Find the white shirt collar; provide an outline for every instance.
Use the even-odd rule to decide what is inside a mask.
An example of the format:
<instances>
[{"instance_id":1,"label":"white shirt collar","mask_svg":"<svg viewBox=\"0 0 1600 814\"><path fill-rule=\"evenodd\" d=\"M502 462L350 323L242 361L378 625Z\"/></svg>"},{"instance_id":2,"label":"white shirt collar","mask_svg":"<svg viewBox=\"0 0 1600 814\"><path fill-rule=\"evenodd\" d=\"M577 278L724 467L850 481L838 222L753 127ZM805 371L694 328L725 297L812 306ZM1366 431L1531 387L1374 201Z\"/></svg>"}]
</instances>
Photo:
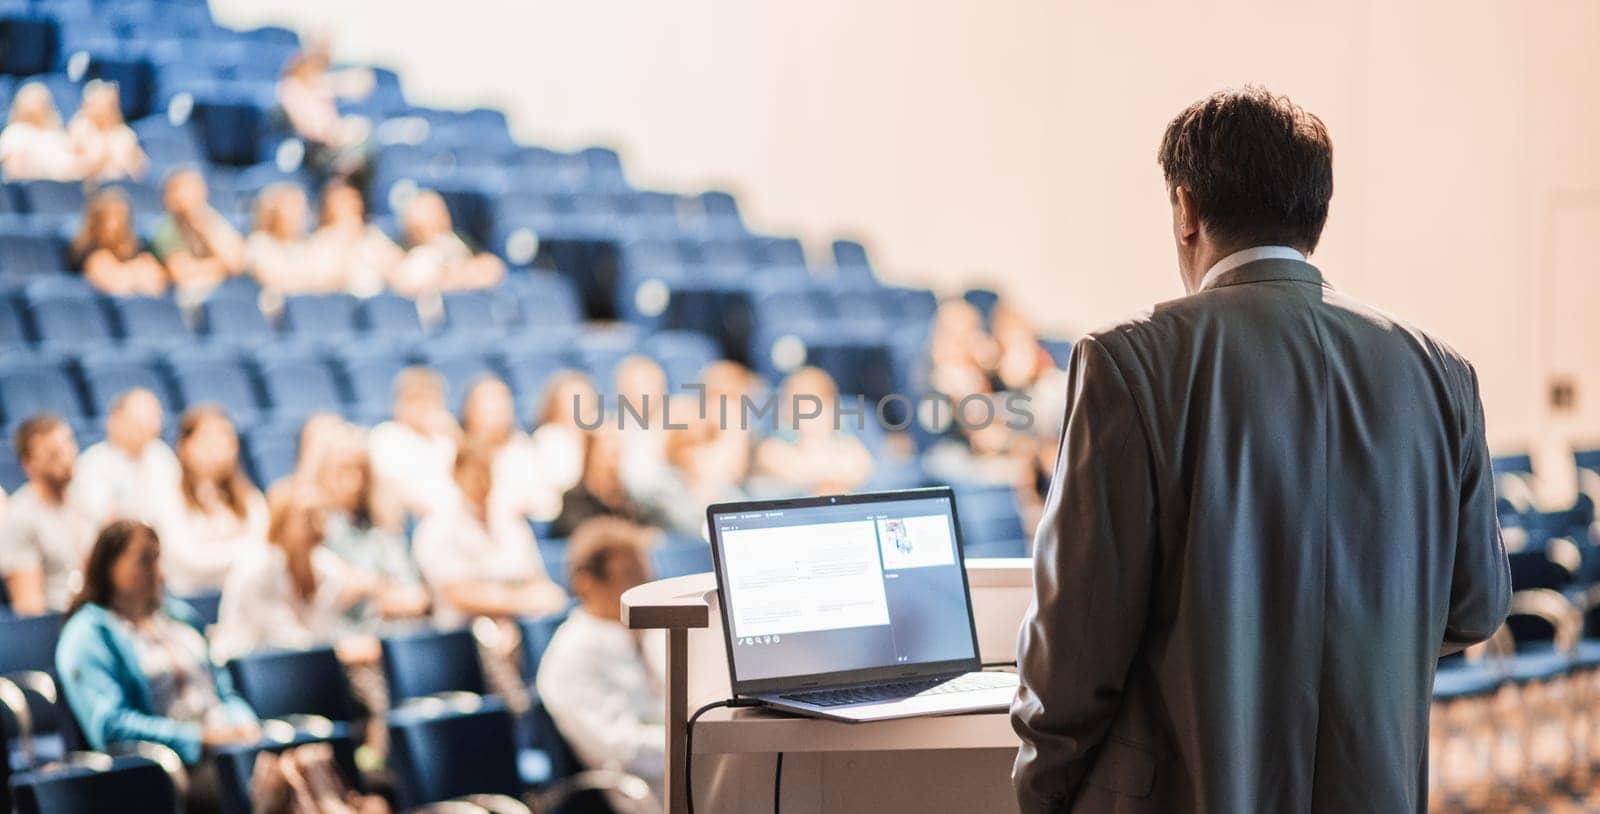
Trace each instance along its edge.
<instances>
[{"instance_id":1,"label":"white shirt collar","mask_svg":"<svg viewBox=\"0 0 1600 814\"><path fill-rule=\"evenodd\" d=\"M1284 259L1305 261L1305 255L1295 248L1279 245L1268 245L1249 248L1235 252L1216 262L1205 274L1197 290L1204 291L1222 274L1250 262L1266 259Z\"/></svg>"}]
</instances>

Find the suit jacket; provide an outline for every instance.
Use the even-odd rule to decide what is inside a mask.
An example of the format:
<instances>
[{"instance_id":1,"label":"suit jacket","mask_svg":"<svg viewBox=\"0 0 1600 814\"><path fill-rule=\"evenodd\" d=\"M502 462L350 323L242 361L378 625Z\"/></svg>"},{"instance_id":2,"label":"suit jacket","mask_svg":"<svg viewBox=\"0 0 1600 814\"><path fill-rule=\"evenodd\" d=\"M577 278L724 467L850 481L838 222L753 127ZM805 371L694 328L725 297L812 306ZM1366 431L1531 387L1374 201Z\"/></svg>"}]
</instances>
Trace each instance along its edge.
<instances>
[{"instance_id":1,"label":"suit jacket","mask_svg":"<svg viewBox=\"0 0 1600 814\"><path fill-rule=\"evenodd\" d=\"M1220 275L1209 288L1084 339L1074 349L1059 461L1035 544L1035 597L1018 642L1022 684L1011 713L1022 742L1013 777L1024 812L1424 812L1429 705L1437 657L1489 637L1504 619L1510 595L1509 569L1499 534L1475 372L1456 352L1421 332L1329 288L1313 265L1294 260L1256 260Z\"/></svg>"}]
</instances>

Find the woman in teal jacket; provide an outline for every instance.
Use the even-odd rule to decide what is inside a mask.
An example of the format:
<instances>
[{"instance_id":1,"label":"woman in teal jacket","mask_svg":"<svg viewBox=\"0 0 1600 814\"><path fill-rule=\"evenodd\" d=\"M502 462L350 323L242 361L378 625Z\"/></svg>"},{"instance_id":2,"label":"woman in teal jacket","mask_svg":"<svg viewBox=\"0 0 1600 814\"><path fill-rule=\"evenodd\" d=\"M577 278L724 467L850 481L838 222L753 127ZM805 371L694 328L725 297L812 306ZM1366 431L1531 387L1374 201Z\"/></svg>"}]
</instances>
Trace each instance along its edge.
<instances>
[{"instance_id":1,"label":"woman in teal jacket","mask_svg":"<svg viewBox=\"0 0 1600 814\"><path fill-rule=\"evenodd\" d=\"M151 527L131 521L115 521L101 531L86 565L83 589L72 604L55 653L57 668L68 703L92 749L105 750L138 742L153 742L173 749L189 766L202 768L196 781L209 774L205 750L230 744L259 742L260 733L254 712L234 692L225 670L214 667L195 612L184 603L164 598L159 562L160 544Z\"/></svg>"}]
</instances>

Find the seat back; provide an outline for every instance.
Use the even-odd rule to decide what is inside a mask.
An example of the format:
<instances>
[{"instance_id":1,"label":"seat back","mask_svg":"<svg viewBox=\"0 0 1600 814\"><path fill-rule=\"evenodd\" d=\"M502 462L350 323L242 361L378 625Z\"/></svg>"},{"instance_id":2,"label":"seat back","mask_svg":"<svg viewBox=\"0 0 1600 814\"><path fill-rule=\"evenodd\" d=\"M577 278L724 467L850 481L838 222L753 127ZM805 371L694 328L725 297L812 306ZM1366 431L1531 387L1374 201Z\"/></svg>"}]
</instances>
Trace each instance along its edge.
<instances>
[{"instance_id":1,"label":"seat back","mask_svg":"<svg viewBox=\"0 0 1600 814\"><path fill-rule=\"evenodd\" d=\"M217 776L218 794L224 814L252 814L249 791L257 757L263 752L279 753L287 749L314 743L325 742L331 746L335 763L343 779L358 791L362 790L361 776L355 761L355 744L344 725L336 725L334 735L325 738L299 732L292 741L267 745L233 746L217 750L214 755Z\"/></svg>"},{"instance_id":2,"label":"seat back","mask_svg":"<svg viewBox=\"0 0 1600 814\"><path fill-rule=\"evenodd\" d=\"M227 666L236 690L261 718L278 718L290 715L316 715L335 721L349 721L359 717L344 669L333 648L323 647L299 651L281 650L257 652L234 659Z\"/></svg>"},{"instance_id":3,"label":"seat back","mask_svg":"<svg viewBox=\"0 0 1600 814\"><path fill-rule=\"evenodd\" d=\"M12 778L15 808L19 814L171 814L179 810L178 794L172 779L159 764L141 757L119 757L111 759L108 767L73 766L20 774Z\"/></svg>"},{"instance_id":4,"label":"seat back","mask_svg":"<svg viewBox=\"0 0 1600 814\"><path fill-rule=\"evenodd\" d=\"M513 718L500 701L490 698L471 711L457 711L444 704L424 704L394 711L390 716L390 764L394 774L398 803L404 809L474 794L500 794L518 797L522 791L517 766L517 752Z\"/></svg>"},{"instance_id":5,"label":"seat back","mask_svg":"<svg viewBox=\"0 0 1600 814\"><path fill-rule=\"evenodd\" d=\"M447 631L423 631L387 638L382 641L382 660L392 705L396 706L408 699L448 692L488 693L487 683L479 657L476 638L465 628Z\"/></svg>"}]
</instances>

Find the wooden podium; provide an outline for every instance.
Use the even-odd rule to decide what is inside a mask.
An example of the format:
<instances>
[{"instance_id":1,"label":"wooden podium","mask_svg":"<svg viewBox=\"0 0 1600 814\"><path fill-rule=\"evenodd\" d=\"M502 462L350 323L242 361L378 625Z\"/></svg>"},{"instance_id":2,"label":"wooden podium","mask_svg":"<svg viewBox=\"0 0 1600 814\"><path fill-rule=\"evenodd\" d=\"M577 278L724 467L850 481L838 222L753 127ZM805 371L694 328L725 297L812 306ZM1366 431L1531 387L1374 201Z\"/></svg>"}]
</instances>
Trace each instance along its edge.
<instances>
[{"instance_id":1,"label":"wooden podium","mask_svg":"<svg viewBox=\"0 0 1600 814\"><path fill-rule=\"evenodd\" d=\"M714 709L696 721L694 738L693 779L696 812L763 812L773 808L776 756L782 752L782 811L801 813L971 811L993 814L1017 810L1009 775L1019 743L1004 712L852 724L799 717L758 709ZM676 814L688 810L683 776L686 717L703 703L730 697L727 658L713 574L696 574L640 585L623 596L623 619L628 628L667 630L667 811ZM966 561L982 662L1013 662L1020 622L1032 597L1031 561L1021 559L974 559Z\"/></svg>"}]
</instances>

